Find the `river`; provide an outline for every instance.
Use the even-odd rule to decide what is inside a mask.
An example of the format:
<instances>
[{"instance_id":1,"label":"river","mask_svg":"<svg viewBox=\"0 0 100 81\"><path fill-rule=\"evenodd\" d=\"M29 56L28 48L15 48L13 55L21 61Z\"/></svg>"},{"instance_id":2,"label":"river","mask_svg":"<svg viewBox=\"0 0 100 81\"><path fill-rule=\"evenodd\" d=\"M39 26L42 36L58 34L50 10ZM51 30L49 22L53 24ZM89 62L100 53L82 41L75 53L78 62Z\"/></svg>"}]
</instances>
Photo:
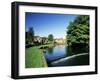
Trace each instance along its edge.
<instances>
[{"instance_id":1,"label":"river","mask_svg":"<svg viewBox=\"0 0 100 81\"><path fill-rule=\"evenodd\" d=\"M49 67L64 66L70 66L85 65L89 65L89 54L86 48L78 48L74 49L76 48L72 49L72 48L65 45L58 45L48 48L45 49L44 56L47 62L48 66Z\"/></svg>"}]
</instances>

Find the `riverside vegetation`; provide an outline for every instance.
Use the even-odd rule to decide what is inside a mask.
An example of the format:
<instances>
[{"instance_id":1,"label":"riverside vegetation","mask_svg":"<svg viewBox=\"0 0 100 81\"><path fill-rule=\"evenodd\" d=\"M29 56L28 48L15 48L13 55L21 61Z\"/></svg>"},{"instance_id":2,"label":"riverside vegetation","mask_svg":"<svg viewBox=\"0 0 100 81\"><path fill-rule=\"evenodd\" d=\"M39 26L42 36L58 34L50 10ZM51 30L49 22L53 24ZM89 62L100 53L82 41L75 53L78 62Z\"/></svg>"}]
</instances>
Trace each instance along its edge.
<instances>
[{"instance_id":1,"label":"riverside vegetation","mask_svg":"<svg viewBox=\"0 0 100 81\"><path fill-rule=\"evenodd\" d=\"M50 64L48 64L50 60L54 60L55 58L55 57L59 56L55 59L59 59L61 56L61 58L77 54L78 53L85 53L86 51L86 55L89 51L89 16L87 15L81 15L77 16L75 20L72 22L70 22L70 23L66 30L67 30L66 33L66 39L54 39L54 36L51 34L50 34L46 37L35 36L34 34L35 34L34 30L31 26L28 32L26 32L26 39L25 43L26 41L25 56L25 67L28 68L46 67L51 66ZM61 46L59 45L64 45L65 48L66 45L67 49L66 53L68 53L67 55L62 53L62 49L61 52L60 52L60 48L64 48ZM57 53L56 55L52 55L52 50L53 52L52 48L56 48L55 49L58 54L57 56ZM84 62L88 62L85 64L89 64L89 57L87 57L87 61ZM57 66L60 64L61 65L61 67L63 63L60 63L55 66ZM78 63L80 63L81 66L83 61ZM60 53L63 55L59 55L59 54ZM44 58L47 57L48 59ZM82 57L80 60L83 59ZM82 51L80 50L81 48L82 50ZM49 54L49 55L47 54L48 52ZM50 54L51 52L51 56ZM56 65L53 65L54 66Z\"/></svg>"}]
</instances>

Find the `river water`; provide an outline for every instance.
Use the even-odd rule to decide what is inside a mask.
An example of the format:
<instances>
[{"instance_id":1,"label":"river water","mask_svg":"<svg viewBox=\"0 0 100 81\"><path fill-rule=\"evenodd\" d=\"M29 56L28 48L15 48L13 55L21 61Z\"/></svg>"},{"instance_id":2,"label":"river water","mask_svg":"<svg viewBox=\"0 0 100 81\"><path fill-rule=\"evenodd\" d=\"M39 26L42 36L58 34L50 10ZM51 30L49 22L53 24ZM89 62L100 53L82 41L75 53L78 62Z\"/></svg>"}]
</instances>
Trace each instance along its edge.
<instances>
[{"instance_id":1,"label":"river water","mask_svg":"<svg viewBox=\"0 0 100 81\"><path fill-rule=\"evenodd\" d=\"M48 48L45 49L45 51L44 55L48 65L48 67L64 66L70 66L85 65L89 65L89 54L88 52L86 48L77 48L77 47L73 49L72 48L65 45L56 45L56 46ZM84 55L81 55L76 57L61 61L58 60L69 57L74 55L81 54L82 53L88 53L88 54ZM57 61L56 62L56 63L53 62Z\"/></svg>"}]
</instances>

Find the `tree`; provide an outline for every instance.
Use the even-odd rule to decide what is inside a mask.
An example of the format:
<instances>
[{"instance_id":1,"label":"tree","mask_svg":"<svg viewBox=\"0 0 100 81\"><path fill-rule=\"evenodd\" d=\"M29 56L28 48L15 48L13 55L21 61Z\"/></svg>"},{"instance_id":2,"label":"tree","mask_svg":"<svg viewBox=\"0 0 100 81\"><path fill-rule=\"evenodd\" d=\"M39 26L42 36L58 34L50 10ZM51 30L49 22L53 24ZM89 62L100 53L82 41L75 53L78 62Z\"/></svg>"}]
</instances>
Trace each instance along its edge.
<instances>
[{"instance_id":1,"label":"tree","mask_svg":"<svg viewBox=\"0 0 100 81\"><path fill-rule=\"evenodd\" d=\"M49 34L48 36L48 40L51 41L53 41L54 38L52 34Z\"/></svg>"},{"instance_id":2,"label":"tree","mask_svg":"<svg viewBox=\"0 0 100 81\"><path fill-rule=\"evenodd\" d=\"M29 42L28 37L28 32L25 32L26 44L30 43Z\"/></svg>"},{"instance_id":3,"label":"tree","mask_svg":"<svg viewBox=\"0 0 100 81\"><path fill-rule=\"evenodd\" d=\"M69 45L80 44L84 44L88 45L89 43L89 16L87 15L79 15L81 16L77 16L75 20L72 22L71 21L67 29L67 44Z\"/></svg>"},{"instance_id":4,"label":"tree","mask_svg":"<svg viewBox=\"0 0 100 81\"><path fill-rule=\"evenodd\" d=\"M28 32L26 32L26 44L32 44L34 41L34 32L32 27L30 27Z\"/></svg>"}]
</instances>

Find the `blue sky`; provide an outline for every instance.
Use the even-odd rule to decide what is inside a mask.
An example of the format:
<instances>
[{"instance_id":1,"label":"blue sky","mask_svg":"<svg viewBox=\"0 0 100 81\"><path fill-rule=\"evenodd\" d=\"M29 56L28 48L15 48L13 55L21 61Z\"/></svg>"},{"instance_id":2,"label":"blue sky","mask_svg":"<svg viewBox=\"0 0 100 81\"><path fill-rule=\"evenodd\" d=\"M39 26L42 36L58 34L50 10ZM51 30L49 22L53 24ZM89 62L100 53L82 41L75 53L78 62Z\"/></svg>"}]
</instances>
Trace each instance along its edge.
<instances>
[{"instance_id":1,"label":"blue sky","mask_svg":"<svg viewBox=\"0 0 100 81\"><path fill-rule=\"evenodd\" d=\"M44 13L36 13L26 12L25 15L25 31L28 31L29 29L29 27L33 27L35 35L35 36L48 37L49 34L53 34L54 38L65 38L66 34L67 26L68 28L69 23L75 19L78 15L66 14L58 14Z\"/></svg>"}]
</instances>

